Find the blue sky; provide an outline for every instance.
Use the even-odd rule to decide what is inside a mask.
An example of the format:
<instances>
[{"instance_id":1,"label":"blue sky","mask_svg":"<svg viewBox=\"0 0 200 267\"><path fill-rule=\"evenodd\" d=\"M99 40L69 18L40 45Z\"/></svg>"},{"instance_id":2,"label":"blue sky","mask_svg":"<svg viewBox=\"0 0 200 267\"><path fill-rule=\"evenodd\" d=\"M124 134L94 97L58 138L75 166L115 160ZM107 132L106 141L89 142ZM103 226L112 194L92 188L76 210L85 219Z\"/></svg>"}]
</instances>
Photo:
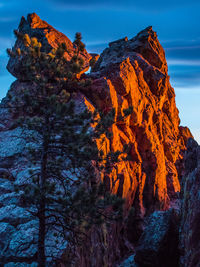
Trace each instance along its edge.
<instances>
[{"instance_id":1,"label":"blue sky","mask_svg":"<svg viewBox=\"0 0 200 267\"><path fill-rule=\"evenodd\" d=\"M1 83L0 94L0 99L4 96L10 84L15 79L7 72L5 67L8 59L5 52L6 47L10 47L14 44L13 29L17 28L19 22L22 15L26 16L29 13L36 12L40 17L72 39L77 31L82 32L87 48L89 52L100 52L107 46L108 42L127 36L131 38L144 28L151 25L158 35L159 39L165 50L169 68L169 74L171 78L171 84L175 88L177 105L180 112L181 124L188 126L200 144L200 122L199 118L200 112L200 18L200 0L170 0L166 1L148 0L139 1L129 0L103 0L99 1L91 0L12 0L0 0L0 79Z\"/></svg>"}]
</instances>

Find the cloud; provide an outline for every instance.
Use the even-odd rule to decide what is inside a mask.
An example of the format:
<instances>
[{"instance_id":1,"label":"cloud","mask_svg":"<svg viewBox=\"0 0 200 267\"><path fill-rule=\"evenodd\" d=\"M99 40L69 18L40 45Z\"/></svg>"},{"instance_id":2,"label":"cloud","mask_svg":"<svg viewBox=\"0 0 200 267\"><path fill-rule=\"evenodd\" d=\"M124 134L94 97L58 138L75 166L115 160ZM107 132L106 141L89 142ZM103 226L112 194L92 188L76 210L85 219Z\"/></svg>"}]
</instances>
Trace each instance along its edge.
<instances>
[{"instance_id":1,"label":"cloud","mask_svg":"<svg viewBox=\"0 0 200 267\"><path fill-rule=\"evenodd\" d=\"M169 47L169 42L164 44L165 48L166 56L169 69L169 74L171 78L171 82L174 87L189 88L194 87L198 87L200 90L200 48L199 43L197 38L193 40L187 39L181 45L180 40L174 40Z\"/></svg>"},{"instance_id":2,"label":"cloud","mask_svg":"<svg viewBox=\"0 0 200 267\"><path fill-rule=\"evenodd\" d=\"M200 66L200 60L195 60L179 59L173 58L175 59L168 59L167 61L168 65L174 66L173 65L177 66L181 65L182 66Z\"/></svg>"},{"instance_id":3,"label":"cloud","mask_svg":"<svg viewBox=\"0 0 200 267\"><path fill-rule=\"evenodd\" d=\"M172 50L170 51L179 50L187 50L200 49L200 45L195 45L197 46L194 45L190 45L192 46L178 46L166 48L164 49L169 51Z\"/></svg>"},{"instance_id":4,"label":"cloud","mask_svg":"<svg viewBox=\"0 0 200 267\"><path fill-rule=\"evenodd\" d=\"M109 41L107 42L86 42L86 49L87 49L89 53L98 53L100 54L107 46L108 48L108 45Z\"/></svg>"},{"instance_id":5,"label":"cloud","mask_svg":"<svg viewBox=\"0 0 200 267\"><path fill-rule=\"evenodd\" d=\"M191 66L185 65L169 65L169 69L168 72L171 78L171 82L174 87L185 88L185 89L190 88L198 88L196 89L200 90L200 64L199 66L189 65Z\"/></svg>"},{"instance_id":6,"label":"cloud","mask_svg":"<svg viewBox=\"0 0 200 267\"><path fill-rule=\"evenodd\" d=\"M9 17L4 16L6 17L0 17L0 22L10 22L18 20L17 19L17 17L7 16Z\"/></svg>"},{"instance_id":7,"label":"cloud","mask_svg":"<svg viewBox=\"0 0 200 267\"><path fill-rule=\"evenodd\" d=\"M93 8L102 8L107 9L111 8L115 9L119 9L124 8L122 9L128 10L129 8L145 10L150 11L148 10L155 11L163 11L166 9L172 9L181 6L198 4L200 0L193 0L192 3L187 1L188 0L175 0L177 1L171 0L165 1L155 0L151 1L147 0L140 1L126 0L122 1L122 0L83 0L85 1L79 0L49 0L56 6L62 8L80 9Z\"/></svg>"},{"instance_id":8,"label":"cloud","mask_svg":"<svg viewBox=\"0 0 200 267\"><path fill-rule=\"evenodd\" d=\"M169 48L165 48L166 57L169 65L179 65L196 66L200 66L200 45L198 44L193 44L193 42L189 42L187 46L183 45L184 46L178 46L175 44Z\"/></svg>"}]
</instances>

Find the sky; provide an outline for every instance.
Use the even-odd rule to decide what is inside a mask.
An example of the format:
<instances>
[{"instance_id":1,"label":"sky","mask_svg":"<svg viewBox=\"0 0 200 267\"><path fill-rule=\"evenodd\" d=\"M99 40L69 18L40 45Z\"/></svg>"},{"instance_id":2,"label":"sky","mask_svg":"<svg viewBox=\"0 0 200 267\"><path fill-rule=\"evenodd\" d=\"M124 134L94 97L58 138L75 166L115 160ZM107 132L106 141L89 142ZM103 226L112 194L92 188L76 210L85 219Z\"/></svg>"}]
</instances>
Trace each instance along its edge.
<instances>
[{"instance_id":1,"label":"sky","mask_svg":"<svg viewBox=\"0 0 200 267\"><path fill-rule=\"evenodd\" d=\"M144 0L140 1L136 0L68 0L0 0L0 98L4 97L11 83L15 79L6 71L6 66L8 59L5 49L14 45L13 29L17 29L21 16L25 16L29 13L36 12L41 18L66 35L72 40L76 32L81 32L88 51L100 53L110 42L126 36L130 38L134 36L140 31L148 26L152 25L154 30L157 32L159 40L165 50L169 69L170 81L175 90L176 96L176 102L180 113L181 125L189 127L196 140L200 143L200 47L200 0L170 0L166 1L156 0Z\"/></svg>"}]
</instances>

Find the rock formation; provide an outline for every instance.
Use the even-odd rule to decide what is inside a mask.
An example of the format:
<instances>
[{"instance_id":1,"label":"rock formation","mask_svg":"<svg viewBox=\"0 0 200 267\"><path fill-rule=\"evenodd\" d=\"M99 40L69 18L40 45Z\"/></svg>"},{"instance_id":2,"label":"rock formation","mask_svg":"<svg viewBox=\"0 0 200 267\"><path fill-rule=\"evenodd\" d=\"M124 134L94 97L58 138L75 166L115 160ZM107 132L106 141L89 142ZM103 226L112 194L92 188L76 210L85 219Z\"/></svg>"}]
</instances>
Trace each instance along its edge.
<instances>
[{"instance_id":1,"label":"rock formation","mask_svg":"<svg viewBox=\"0 0 200 267\"><path fill-rule=\"evenodd\" d=\"M38 15L34 13L28 15L26 19L22 16L18 29L19 33L27 34L31 37L35 37L41 42L43 51L50 52L51 50L56 48L63 43L66 45L68 52L65 53L64 56L68 62L73 56L76 48L74 44L63 34L55 29L46 22L40 19ZM27 77L24 77L24 73L20 71L20 59L13 59L8 62L7 68L9 72L21 81L23 80L27 80ZM85 49L83 52L80 52L80 56L84 59L85 64L84 65L83 72L89 70L89 62L92 57ZM17 40L14 48L24 48L24 44L21 40ZM21 57L21 61L22 59L24 57Z\"/></svg>"},{"instance_id":2,"label":"rock formation","mask_svg":"<svg viewBox=\"0 0 200 267\"><path fill-rule=\"evenodd\" d=\"M187 147L187 151L185 157L185 173L184 177L182 181L182 190L181 194L182 200L181 218L180 233L180 249L181 255L180 266L197 267L200 263L200 232L199 228L200 216L200 147L193 139L189 139Z\"/></svg>"},{"instance_id":3,"label":"rock formation","mask_svg":"<svg viewBox=\"0 0 200 267\"><path fill-rule=\"evenodd\" d=\"M146 226L144 231L138 243L138 247L136 249L136 254L134 258L135 262L140 266L150 266L154 267L167 266L174 266L174 267L179 265L179 252L178 245L179 217L177 213L172 209L165 211L156 211L148 217L145 222Z\"/></svg>"},{"instance_id":4,"label":"rock formation","mask_svg":"<svg viewBox=\"0 0 200 267\"><path fill-rule=\"evenodd\" d=\"M167 65L164 51L159 42L156 33L149 27L130 40L126 38L110 43L108 48L104 50L93 69L90 76L93 80L92 86L88 92L84 92L87 98L86 103L89 108L102 110L106 113L114 107L117 111L116 117L116 121L111 130L113 135L110 140L106 139L104 146L104 152L115 151L122 149L124 143L131 144L131 161L118 164L117 168L117 172L120 177L118 181L107 179L106 182L111 191L120 195L126 199L126 208L134 207L135 212L134 217L128 224L127 228L128 235L127 239L132 243L136 242L140 236L143 228L141 221L144 215L148 215L157 210L165 210L172 206L179 196L180 190L180 181L182 177L183 163L183 157L186 146L187 139L192 136L188 128L178 126L180 122L178 114L178 110L175 103L175 93L169 82L169 77L167 73ZM120 121L120 116L123 116L123 110L131 106L133 107L133 113L129 116L125 122ZM112 236L112 245L117 247L116 234L108 231L108 236ZM120 257L112 251L112 256L108 253L108 257L112 263L111 257ZM121 243L116 250L120 250ZM101 255L102 247L99 252ZM118 240L120 243L124 241ZM96 239L94 243L98 243Z\"/></svg>"},{"instance_id":5,"label":"rock formation","mask_svg":"<svg viewBox=\"0 0 200 267\"><path fill-rule=\"evenodd\" d=\"M128 207L134 205L143 215L156 209L165 209L169 207L170 201L174 199L180 191L181 167L183 155L187 138L192 136L188 129L179 126L180 122L175 102L175 95L174 90L170 85L165 54L152 27L148 27L133 38L129 40L125 38L109 44L109 48L105 49L94 67L90 76L94 81L87 97L93 106L101 110L108 111L114 107L117 111L116 119L117 123L112 127L113 139L107 140L106 147L107 151L120 149L124 143L131 143L131 161L118 167L118 172L122 174L122 178L120 182L116 184L112 190L126 198L128 202ZM120 115L124 115L122 110L131 106L133 107L133 114L123 123L119 121Z\"/></svg>"},{"instance_id":6,"label":"rock formation","mask_svg":"<svg viewBox=\"0 0 200 267\"><path fill-rule=\"evenodd\" d=\"M105 138L103 148L105 155L110 151L121 150L124 144L129 144L131 148L130 153L131 161L118 163L113 172L115 179L104 177L108 190L126 199L126 205L124 215L126 220L121 224L116 224L107 229L96 228L91 231L91 238L84 248L77 248L78 261L75 265L84 267L91 266L114 266L114 262L120 261L125 256L134 251L137 246L135 260L138 266L176 266L174 265L162 265L162 258L166 250L168 250L167 256L175 257L174 262L178 263L178 252L169 252L169 244L173 243L171 236L175 232L173 209L179 201L180 186L184 169L183 158L188 138L192 137L188 128L180 126L180 121L175 101L174 89L170 85L165 54L152 27L148 27L132 39L124 38L111 43L103 52L92 69L91 73L86 75L92 80L91 86L86 90L81 92L86 108L93 110L97 109L107 114L113 107L116 111L115 122L111 129L112 139ZM27 33L32 37L37 37L46 51L56 48L60 43L65 42L70 51L64 55L68 61L73 55L74 47L71 41L64 35L42 20L35 14L30 14L26 19L22 17L19 27L19 32ZM4 149L5 137L8 139L12 131L17 131L12 124L13 118L7 109L2 106L10 101L8 96L2 101L0 137L2 140L0 144L0 154L1 158L0 165L1 170L11 169L11 175L20 166L19 182L23 181L24 173L27 169L26 162L23 153L23 148L14 152L6 150L4 155ZM24 222L23 211L19 212L23 219L17 218L17 222L12 223L11 219L2 217L5 209L9 209L9 215L14 221L14 209L13 204L18 196L14 195L12 186L7 178L2 180L0 191L4 200L1 201L0 216L1 225L10 233L10 241L1 243L2 251L16 243L16 228L18 233L25 231L26 227L21 227L22 223L31 223L31 217ZM18 95L24 87L31 88L31 84L20 70L20 64L12 57L8 63L8 69L18 80L12 84L9 94ZM157 219L162 224L161 228L157 227L159 236L156 240L142 232L145 227L145 220L149 217L150 234L153 230ZM90 60L94 57L85 50L81 55L85 60L84 72L88 68ZM123 122L121 118L124 114L124 110L133 107L133 112ZM22 44L18 40L13 49L20 48ZM128 216L130 208L134 209L134 215ZM150 243L141 247L147 237ZM153 263L151 265L144 265L144 261ZM0 232L0 236L5 239L4 233ZM156 257L158 265L153 265ZM153 256L149 261L144 258ZM5 201L5 193L9 195ZM167 241L166 247L161 245ZM13 138L15 143L19 139ZM192 256L186 255L184 259ZM148 249L152 244L152 250ZM9 255L12 256L12 249ZM145 249L146 254L142 254ZM35 255L27 254L31 257Z\"/></svg>"}]
</instances>

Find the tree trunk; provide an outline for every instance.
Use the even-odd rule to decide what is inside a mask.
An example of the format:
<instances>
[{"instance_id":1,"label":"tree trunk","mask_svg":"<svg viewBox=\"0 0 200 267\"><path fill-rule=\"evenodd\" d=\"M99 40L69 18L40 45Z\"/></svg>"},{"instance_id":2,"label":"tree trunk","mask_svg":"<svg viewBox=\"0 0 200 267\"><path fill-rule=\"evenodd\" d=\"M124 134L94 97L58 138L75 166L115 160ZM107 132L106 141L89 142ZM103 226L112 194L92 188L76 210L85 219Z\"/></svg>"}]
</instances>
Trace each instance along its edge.
<instances>
[{"instance_id":1,"label":"tree trunk","mask_svg":"<svg viewBox=\"0 0 200 267\"><path fill-rule=\"evenodd\" d=\"M40 189L41 195L38 213L39 223L39 227L38 246L38 267L45 267L46 263L45 248L45 237L46 233L45 224L46 224L45 217L46 199L45 192L45 185L47 173L47 160L48 144L47 140L44 140L43 145L43 150L41 162L41 170L40 185Z\"/></svg>"},{"instance_id":2,"label":"tree trunk","mask_svg":"<svg viewBox=\"0 0 200 267\"><path fill-rule=\"evenodd\" d=\"M39 210L39 228L38 245L38 267L45 267L46 260L45 253L45 211L44 213L45 207L45 203L46 202L42 201L42 197L41 199L42 203L40 203Z\"/></svg>"}]
</instances>

